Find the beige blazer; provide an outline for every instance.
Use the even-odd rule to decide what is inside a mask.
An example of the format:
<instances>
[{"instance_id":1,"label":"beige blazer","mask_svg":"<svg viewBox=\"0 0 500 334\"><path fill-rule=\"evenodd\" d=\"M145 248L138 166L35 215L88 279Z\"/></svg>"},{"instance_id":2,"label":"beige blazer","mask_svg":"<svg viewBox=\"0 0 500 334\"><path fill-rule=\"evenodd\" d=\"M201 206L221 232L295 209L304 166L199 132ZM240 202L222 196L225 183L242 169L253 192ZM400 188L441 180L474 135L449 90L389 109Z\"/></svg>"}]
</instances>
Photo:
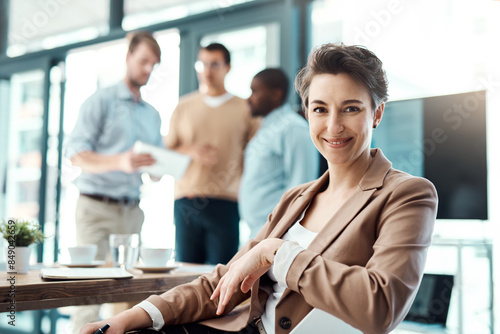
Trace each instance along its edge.
<instances>
[{"instance_id":1,"label":"beige blazer","mask_svg":"<svg viewBox=\"0 0 500 334\"><path fill-rule=\"evenodd\" d=\"M434 186L428 181L391 168L391 164L377 148L371 152L374 159L359 184L355 193L319 233L307 249L298 254L287 273L287 288L276 308L275 334L289 333L312 308L324 310L365 333L388 333L401 322L410 307L422 276L437 210L437 195ZM219 279L227 270L227 266L218 265L212 273L201 277L193 282L168 291L161 295L147 298L163 313L166 324L180 324L205 319L212 319L202 323L221 329L236 331L263 313L267 295L260 286L272 284L266 274L256 283L248 294L236 292L227 308L228 312L250 297L250 303L236 308L228 314L214 319L217 305L209 299ZM269 237L280 238L295 221L315 195L328 184L329 177L328 172L317 180L294 188L285 193L259 234L236 254L230 263L246 252L262 239Z\"/></svg>"}]
</instances>

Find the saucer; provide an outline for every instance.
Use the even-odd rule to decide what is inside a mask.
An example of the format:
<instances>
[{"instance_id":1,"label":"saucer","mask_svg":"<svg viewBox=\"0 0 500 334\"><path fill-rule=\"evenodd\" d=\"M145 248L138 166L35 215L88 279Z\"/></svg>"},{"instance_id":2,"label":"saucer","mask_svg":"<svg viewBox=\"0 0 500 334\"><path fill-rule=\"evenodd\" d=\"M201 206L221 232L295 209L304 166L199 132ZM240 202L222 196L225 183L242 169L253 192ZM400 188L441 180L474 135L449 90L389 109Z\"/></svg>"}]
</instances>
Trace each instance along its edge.
<instances>
[{"instance_id":1,"label":"saucer","mask_svg":"<svg viewBox=\"0 0 500 334\"><path fill-rule=\"evenodd\" d=\"M103 265L105 264L105 261L99 261L95 260L97 261L93 261L90 263L60 263L60 265L65 266L71 268L91 268Z\"/></svg>"},{"instance_id":2,"label":"saucer","mask_svg":"<svg viewBox=\"0 0 500 334\"><path fill-rule=\"evenodd\" d=\"M154 266L138 265L133 268L138 269L144 272L145 273L158 273L167 272L174 269L178 268L182 265L176 264L172 265L166 266Z\"/></svg>"}]
</instances>

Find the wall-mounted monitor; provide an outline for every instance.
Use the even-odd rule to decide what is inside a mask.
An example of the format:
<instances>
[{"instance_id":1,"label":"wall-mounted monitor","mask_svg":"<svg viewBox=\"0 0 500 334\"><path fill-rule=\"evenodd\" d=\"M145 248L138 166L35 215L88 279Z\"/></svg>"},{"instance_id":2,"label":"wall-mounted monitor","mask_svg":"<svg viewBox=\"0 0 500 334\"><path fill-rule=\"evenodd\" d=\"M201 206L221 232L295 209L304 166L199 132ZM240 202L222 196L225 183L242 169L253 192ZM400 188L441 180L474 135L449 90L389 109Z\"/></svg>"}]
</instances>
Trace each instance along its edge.
<instances>
[{"instance_id":1,"label":"wall-mounted monitor","mask_svg":"<svg viewBox=\"0 0 500 334\"><path fill-rule=\"evenodd\" d=\"M484 220L488 219L487 193L487 158L486 135L486 91L466 93L387 102L385 109L383 119L379 127L373 131L372 147L379 147L393 164L394 168L429 179L436 187L439 196L438 219L475 219Z\"/></svg>"}]
</instances>

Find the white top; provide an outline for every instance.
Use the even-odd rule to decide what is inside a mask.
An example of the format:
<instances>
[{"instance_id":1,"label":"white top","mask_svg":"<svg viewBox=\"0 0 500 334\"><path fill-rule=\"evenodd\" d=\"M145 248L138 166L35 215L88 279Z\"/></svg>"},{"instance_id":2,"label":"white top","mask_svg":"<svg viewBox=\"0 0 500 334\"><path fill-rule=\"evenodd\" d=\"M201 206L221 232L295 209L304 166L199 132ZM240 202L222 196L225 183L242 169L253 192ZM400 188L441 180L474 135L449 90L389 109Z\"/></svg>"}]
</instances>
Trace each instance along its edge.
<instances>
[{"instance_id":1,"label":"white top","mask_svg":"<svg viewBox=\"0 0 500 334\"><path fill-rule=\"evenodd\" d=\"M267 334L274 334L275 312L275 308L278 302L286 288L286 276L291 265L298 254L309 246L317 234L304 228L300 223L304 216L306 208L296 222L281 238L285 241L276 253L273 264L267 273L270 278L276 282L273 286L273 291L269 291L270 296L266 302L265 312L262 315L262 322L266 330ZM153 304L148 301L143 301L133 307L142 307L150 316L153 322L152 328L158 331L162 329L164 325L163 317L160 311Z\"/></svg>"},{"instance_id":2,"label":"white top","mask_svg":"<svg viewBox=\"0 0 500 334\"><path fill-rule=\"evenodd\" d=\"M300 223L304 216L305 209L296 223L283 235L282 239L286 240L278 250L275 256L273 264L267 274L273 281L278 282L273 285L273 290L266 302L265 310L261 317L265 329L268 334L274 334L275 330L275 308L287 287L286 282L286 276L291 265L298 254L309 246L317 234L303 227Z\"/></svg>"},{"instance_id":3,"label":"white top","mask_svg":"<svg viewBox=\"0 0 500 334\"><path fill-rule=\"evenodd\" d=\"M211 96L205 95L203 96L203 100L206 104L212 108L216 108L218 107L232 98L233 96L231 93L227 92L226 93L218 96Z\"/></svg>"}]
</instances>

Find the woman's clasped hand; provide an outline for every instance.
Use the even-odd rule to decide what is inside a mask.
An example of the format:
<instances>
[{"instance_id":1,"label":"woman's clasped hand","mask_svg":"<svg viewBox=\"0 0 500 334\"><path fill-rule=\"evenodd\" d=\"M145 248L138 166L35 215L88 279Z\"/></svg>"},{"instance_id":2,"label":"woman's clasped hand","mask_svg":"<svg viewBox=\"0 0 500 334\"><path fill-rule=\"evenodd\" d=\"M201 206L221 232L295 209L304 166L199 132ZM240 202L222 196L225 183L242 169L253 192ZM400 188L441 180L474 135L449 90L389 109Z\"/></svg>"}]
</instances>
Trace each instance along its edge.
<instances>
[{"instance_id":1,"label":"woman's clasped hand","mask_svg":"<svg viewBox=\"0 0 500 334\"><path fill-rule=\"evenodd\" d=\"M213 300L219 298L217 311L217 315L223 314L225 308L236 289L240 288L243 293L248 292L255 282L263 275L267 272L273 263L275 253L284 241L280 239L272 238L262 241L239 259L231 264L228 271L220 280L210 299Z\"/></svg>"}]
</instances>

